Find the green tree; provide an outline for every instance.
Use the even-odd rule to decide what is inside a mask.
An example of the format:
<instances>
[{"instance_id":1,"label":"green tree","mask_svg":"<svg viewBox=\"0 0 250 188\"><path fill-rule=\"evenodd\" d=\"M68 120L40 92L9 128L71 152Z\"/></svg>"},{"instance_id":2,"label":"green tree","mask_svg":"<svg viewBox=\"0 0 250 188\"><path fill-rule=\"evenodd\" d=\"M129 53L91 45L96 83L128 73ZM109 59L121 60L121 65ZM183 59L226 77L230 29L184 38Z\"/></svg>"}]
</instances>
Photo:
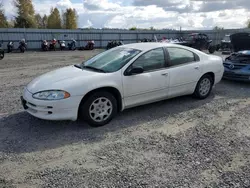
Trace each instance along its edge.
<instances>
[{"instance_id":1,"label":"green tree","mask_svg":"<svg viewBox=\"0 0 250 188\"><path fill-rule=\"evenodd\" d=\"M65 29L66 27L66 13L63 9L61 12L62 18L62 28Z\"/></svg>"},{"instance_id":2,"label":"green tree","mask_svg":"<svg viewBox=\"0 0 250 188\"><path fill-rule=\"evenodd\" d=\"M35 11L32 2L32 0L15 0L14 2L17 9L17 15L15 19L15 27L18 28L35 28L37 27L35 15Z\"/></svg>"},{"instance_id":3,"label":"green tree","mask_svg":"<svg viewBox=\"0 0 250 188\"><path fill-rule=\"evenodd\" d=\"M0 28L7 28L8 26L8 22L4 12L3 5L1 1L0 2Z\"/></svg>"},{"instance_id":4,"label":"green tree","mask_svg":"<svg viewBox=\"0 0 250 188\"><path fill-rule=\"evenodd\" d=\"M222 27L216 26L212 29L215 30L224 30L224 28Z\"/></svg>"},{"instance_id":5,"label":"green tree","mask_svg":"<svg viewBox=\"0 0 250 188\"><path fill-rule=\"evenodd\" d=\"M14 28L15 24L15 19L12 18L12 19L8 21L8 28Z\"/></svg>"},{"instance_id":6,"label":"green tree","mask_svg":"<svg viewBox=\"0 0 250 188\"><path fill-rule=\"evenodd\" d=\"M48 19L47 15L44 15L42 19L42 28L46 29L48 25Z\"/></svg>"},{"instance_id":7,"label":"green tree","mask_svg":"<svg viewBox=\"0 0 250 188\"><path fill-rule=\"evenodd\" d=\"M67 11L64 14L64 20L65 28L68 29L77 29L78 25L77 27L77 13L75 9L72 9L70 8L65 10Z\"/></svg>"},{"instance_id":8,"label":"green tree","mask_svg":"<svg viewBox=\"0 0 250 188\"><path fill-rule=\"evenodd\" d=\"M137 28L136 27L132 27L128 30L137 30Z\"/></svg>"},{"instance_id":9,"label":"green tree","mask_svg":"<svg viewBox=\"0 0 250 188\"><path fill-rule=\"evenodd\" d=\"M36 14L35 16L37 27L40 29L44 28L43 25L43 19L40 14Z\"/></svg>"},{"instance_id":10,"label":"green tree","mask_svg":"<svg viewBox=\"0 0 250 188\"><path fill-rule=\"evenodd\" d=\"M152 26L151 25L150 30L154 30L156 29Z\"/></svg>"},{"instance_id":11,"label":"green tree","mask_svg":"<svg viewBox=\"0 0 250 188\"><path fill-rule=\"evenodd\" d=\"M48 18L48 23L47 28L52 29L61 29L62 27L62 25L60 13L58 9L57 8L53 8L52 7L51 12Z\"/></svg>"},{"instance_id":12,"label":"green tree","mask_svg":"<svg viewBox=\"0 0 250 188\"><path fill-rule=\"evenodd\" d=\"M247 22L247 28L250 28L250 18Z\"/></svg>"}]
</instances>

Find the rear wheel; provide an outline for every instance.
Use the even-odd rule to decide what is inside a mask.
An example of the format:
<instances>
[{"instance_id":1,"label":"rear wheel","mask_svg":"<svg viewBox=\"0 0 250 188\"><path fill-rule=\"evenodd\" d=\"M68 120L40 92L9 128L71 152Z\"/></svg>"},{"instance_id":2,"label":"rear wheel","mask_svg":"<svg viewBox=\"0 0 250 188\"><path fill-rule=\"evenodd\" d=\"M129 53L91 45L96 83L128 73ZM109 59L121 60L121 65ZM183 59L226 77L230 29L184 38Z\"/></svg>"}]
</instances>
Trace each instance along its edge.
<instances>
[{"instance_id":1,"label":"rear wheel","mask_svg":"<svg viewBox=\"0 0 250 188\"><path fill-rule=\"evenodd\" d=\"M207 74L205 75L201 78L197 84L194 94L195 97L200 99L204 99L208 97L211 92L213 85L213 80L211 76Z\"/></svg>"},{"instance_id":2,"label":"rear wheel","mask_svg":"<svg viewBox=\"0 0 250 188\"><path fill-rule=\"evenodd\" d=\"M208 50L210 54L212 54L216 51L216 47L214 46L209 46Z\"/></svg>"},{"instance_id":3,"label":"rear wheel","mask_svg":"<svg viewBox=\"0 0 250 188\"><path fill-rule=\"evenodd\" d=\"M117 113L117 101L116 99L111 93L103 91L101 91L95 93L91 96L85 101L84 100L80 106L80 110L79 113L80 117L84 120L91 126L98 127L98 126L102 126L110 122Z\"/></svg>"}]
</instances>

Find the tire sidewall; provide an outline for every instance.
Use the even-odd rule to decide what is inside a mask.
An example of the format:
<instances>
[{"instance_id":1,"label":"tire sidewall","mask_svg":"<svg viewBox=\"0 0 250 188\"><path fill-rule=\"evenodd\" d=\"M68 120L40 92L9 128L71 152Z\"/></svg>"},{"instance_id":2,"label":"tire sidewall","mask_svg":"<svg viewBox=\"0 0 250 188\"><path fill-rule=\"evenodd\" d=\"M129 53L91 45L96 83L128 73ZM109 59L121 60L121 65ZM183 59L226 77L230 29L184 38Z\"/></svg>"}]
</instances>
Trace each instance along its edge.
<instances>
[{"instance_id":1,"label":"tire sidewall","mask_svg":"<svg viewBox=\"0 0 250 188\"><path fill-rule=\"evenodd\" d=\"M81 103L80 108L79 114L81 119L82 118L85 121L91 126L96 127L102 126L108 123L114 118L117 113L117 101L115 97L110 93L105 91L101 91L95 93L86 99L87 100L82 101L82 105ZM97 122L93 120L90 116L89 111L90 105L97 99L101 97L104 97L110 100L112 104L113 107L111 115L110 114L109 118L102 122Z\"/></svg>"},{"instance_id":2,"label":"tire sidewall","mask_svg":"<svg viewBox=\"0 0 250 188\"><path fill-rule=\"evenodd\" d=\"M211 76L209 75L204 75L204 77L203 75L199 81L198 81L195 91L195 93L194 93L196 97L200 99L204 99L208 97L210 94L213 87L213 81ZM205 95L204 96L200 94L199 87L200 89L200 84L205 78L209 79L210 83L210 87L209 92Z\"/></svg>"}]
</instances>

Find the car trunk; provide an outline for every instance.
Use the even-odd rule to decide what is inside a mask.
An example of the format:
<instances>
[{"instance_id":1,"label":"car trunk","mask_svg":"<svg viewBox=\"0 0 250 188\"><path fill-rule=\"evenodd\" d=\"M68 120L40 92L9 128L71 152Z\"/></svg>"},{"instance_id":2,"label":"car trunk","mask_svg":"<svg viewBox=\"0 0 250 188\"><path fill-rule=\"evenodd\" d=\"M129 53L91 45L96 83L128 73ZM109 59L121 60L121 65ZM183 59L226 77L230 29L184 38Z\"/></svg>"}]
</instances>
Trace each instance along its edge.
<instances>
[{"instance_id":1,"label":"car trunk","mask_svg":"<svg viewBox=\"0 0 250 188\"><path fill-rule=\"evenodd\" d=\"M234 52L237 52L243 50L250 50L250 33L235 33L237 34L233 34L230 36L231 42Z\"/></svg>"}]
</instances>

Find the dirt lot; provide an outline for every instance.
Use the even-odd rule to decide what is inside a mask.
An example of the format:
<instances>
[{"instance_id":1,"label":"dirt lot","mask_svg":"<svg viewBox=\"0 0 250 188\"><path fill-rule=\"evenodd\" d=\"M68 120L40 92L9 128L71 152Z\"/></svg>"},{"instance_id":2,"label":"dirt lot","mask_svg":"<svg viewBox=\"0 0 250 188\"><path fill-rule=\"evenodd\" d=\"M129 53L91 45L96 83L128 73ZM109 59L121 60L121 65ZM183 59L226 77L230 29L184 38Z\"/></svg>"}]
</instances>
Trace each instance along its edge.
<instances>
[{"instance_id":1,"label":"dirt lot","mask_svg":"<svg viewBox=\"0 0 250 188\"><path fill-rule=\"evenodd\" d=\"M190 187L194 188L205 187L230 187L237 188L250 187L250 84L227 81L223 81L215 87L211 95L208 99L200 101L187 96L165 101L128 110L122 113L108 125L100 128L92 128L81 122L54 122L39 120L23 112L19 99L23 87L35 77L45 72L70 64L77 63L100 51L96 50L92 52L30 52L23 54L7 54L4 60L0 61L0 181L0 187L34 188L39 187L139 187Z\"/></svg>"}]
</instances>

